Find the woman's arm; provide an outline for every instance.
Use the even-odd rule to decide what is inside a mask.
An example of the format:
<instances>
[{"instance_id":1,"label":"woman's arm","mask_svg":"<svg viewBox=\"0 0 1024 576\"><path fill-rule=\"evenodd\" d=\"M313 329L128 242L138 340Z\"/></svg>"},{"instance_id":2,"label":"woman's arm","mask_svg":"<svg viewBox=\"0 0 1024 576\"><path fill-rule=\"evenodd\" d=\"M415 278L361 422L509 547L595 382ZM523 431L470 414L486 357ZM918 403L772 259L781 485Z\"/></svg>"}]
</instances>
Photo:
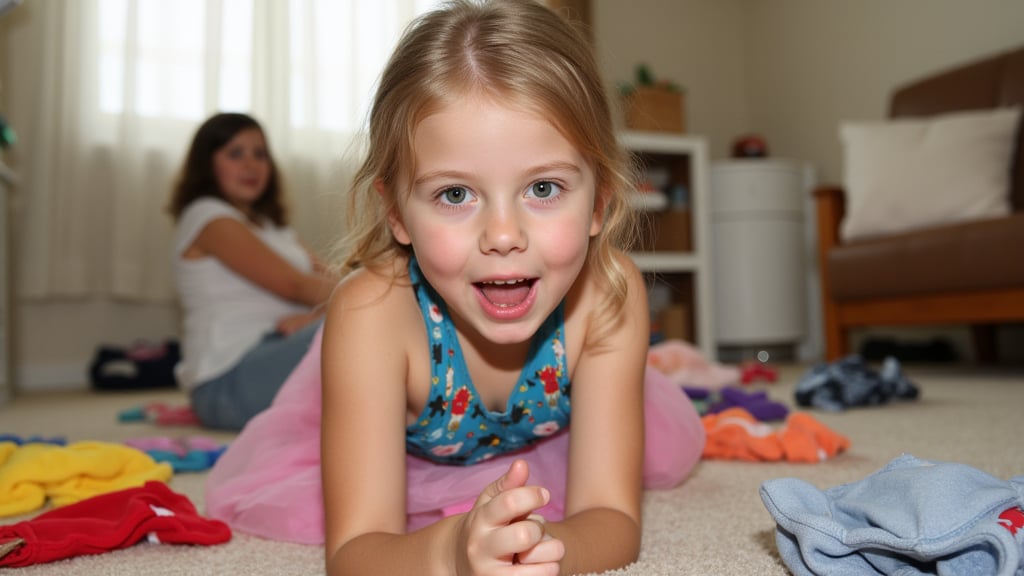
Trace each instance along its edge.
<instances>
[{"instance_id":1,"label":"woman's arm","mask_svg":"<svg viewBox=\"0 0 1024 576\"><path fill-rule=\"evenodd\" d=\"M276 332L284 336L288 336L304 328L314 322L321 320L324 315L324 310L322 306L318 306L306 312L288 315L278 318L275 327Z\"/></svg>"},{"instance_id":2,"label":"woman's arm","mask_svg":"<svg viewBox=\"0 0 1024 576\"><path fill-rule=\"evenodd\" d=\"M309 306L314 306L326 302L336 284L336 278L322 274L302 272L294 267L270 248L241 221L225 217L211 220L197 236L193 246L199 249L203 254L215 257L232 270L247 279L282 298Z\"/></svg>"},{"instance_id":3,"label":"woman's arm","mask_svg":"<svg viewBox=\"0 0 1024 576\"><path fill-rule=\"evenodd\" d=\"M332 278L336 281L338 280L337 275L327 263L322 260L316 252L307 244L300 239L300 243L313 264L313 271L317 274Z\"/></svg>"},{"instance_id":4,"label":"woman's arm","mask_svg":"<svg viewBox=\"0 0 1024 576\"><path fill-rule=\"evenodd\" d=\"M636 560L640 551L644 447L643 398L643 382L649 338L649 315L643 278L631 261L623 255L620 260L629 272L627 300L620 325L605 333L605 339L599 342L587 341L573 375L572 414L565 521L548 523L546 531L564 542L566 553L561 565L563 574L599 572L624 566ZM597 292L584 297L584 309L593 310Z\"/></svg>"}]
</instances>

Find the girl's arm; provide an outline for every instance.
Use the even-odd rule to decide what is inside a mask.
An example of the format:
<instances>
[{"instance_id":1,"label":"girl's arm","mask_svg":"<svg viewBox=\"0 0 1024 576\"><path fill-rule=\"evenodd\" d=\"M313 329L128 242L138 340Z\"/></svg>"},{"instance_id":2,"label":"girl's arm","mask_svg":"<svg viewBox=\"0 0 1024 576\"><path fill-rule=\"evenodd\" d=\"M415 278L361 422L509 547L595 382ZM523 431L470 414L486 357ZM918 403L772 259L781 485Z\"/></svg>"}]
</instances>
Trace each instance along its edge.
<instances>
[{"instance_id":1,"label":"girl's arm","mask_svg":"<svg viewBox=\"0 0 1024 576\"><path fill-rule=\"evenodd\" d=\"M217 258L226 266L243 277L284 299L314 307L328 300L337 279L323 274L302 272L294 267L270 248L242 222L229 218L218 218L210 221L197 236L193 245L203 253Z\"/></svg>"},{"instance_id":2,"label":"girl's arm","mask_svg":"<svg viewBox=\"0 0 1024 576\"><path fill-rule=\"evenodd\" d=\"M322 372L323 379L321 457L325 513L327 572L333 574L429 574L427 567L442 565L441 551L444 531L439 528L405 536L406 500L405 446L407 361L403 351L403 335L409 332L401 320L398 286L389 289L385 279L364 269L346 277L329 303L324 326Z\"/></svg>"},{"instance_id":3,"label":"girl's arm","mask_svg":"<svg viewBox=\"0 0 1024 576\"><path fill-rule=\"evenodd\" d=\"M619 261L629 272L628 297L620 324L606 333L605 340L595 343L588 338L573 375L572 402L572 417L565 521L548 523L547 532L564 542L566 553L561 565L563 574L599 572L624 566L636 560L640 551L644 447L643 398L643 382L649 338L649 315L643 277L632 262L623 254ZM594 309L594 294L584 297L585 309Z\"/></svg>"},{"instance_id":4,"label":"girl's arm","mask_svg":"<svg viewBox=\"0 0 1024 576\"><path fill-rule=\"evenodd\" d=\"M409 345L426 348L422 320L411 291L400 283L388 289L388 281L364 269L344 280L330 301L324 328L322 364L323 386L321 453L326 533L325 550L328 575L390 574L397 575L507 574L524 576L557 574L558 542L541 543L544 534L540 524L525 517L547 502L548 492L536 486L525 486L527 469L522 463L483 491L472 511L448 517L420 530L406 534L406 495L405 442ZM530 550L538 562L512 566L515 553Z\"/></svg>"}]
</instances>

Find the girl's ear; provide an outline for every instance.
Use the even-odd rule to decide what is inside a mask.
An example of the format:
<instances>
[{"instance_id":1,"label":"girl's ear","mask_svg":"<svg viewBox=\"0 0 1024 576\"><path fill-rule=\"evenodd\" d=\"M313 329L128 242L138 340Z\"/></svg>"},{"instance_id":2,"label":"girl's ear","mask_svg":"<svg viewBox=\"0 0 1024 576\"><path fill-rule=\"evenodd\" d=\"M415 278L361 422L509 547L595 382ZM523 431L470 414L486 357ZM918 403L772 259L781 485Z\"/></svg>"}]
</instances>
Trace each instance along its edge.
<instances>
[{"instance_id":1,"label":"girl's ear","mask_svg":"<svg viewBox=\"0 0 1024 576\"><path fill-rule=\"evenodd\" d=\"M397 201L394 201L393 196L390 191L386 189L382 180L378 178L374 182L374 187L379 195L381 195L385 206L391 206L387 215L388 224L396 241L403 245L411 245L411 240L407 230L402 220Z\"/></svg>"}]
</instances>

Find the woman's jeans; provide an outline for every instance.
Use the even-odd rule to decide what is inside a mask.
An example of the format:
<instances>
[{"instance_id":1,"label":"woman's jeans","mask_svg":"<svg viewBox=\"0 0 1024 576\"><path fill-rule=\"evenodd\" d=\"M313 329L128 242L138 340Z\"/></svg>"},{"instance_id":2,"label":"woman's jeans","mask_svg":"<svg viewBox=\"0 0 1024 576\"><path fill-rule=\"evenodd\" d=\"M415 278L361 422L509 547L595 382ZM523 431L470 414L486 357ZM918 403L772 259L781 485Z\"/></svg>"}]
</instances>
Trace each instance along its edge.
<instances>
[{"instance_id":1,"label":"woman's jeans","mask_svg":"<svg viewBox=\"0 0 1024 576\"><path fill-rule=\"evenodd\" d=\"M307 351L322 321L313 323L286 337L276 332L268 334L227 372L196 387L191 394L191 406L202 425L209 428L240 431L250 419L269 406L286 379Z\"/></svg>"}]
</instances>

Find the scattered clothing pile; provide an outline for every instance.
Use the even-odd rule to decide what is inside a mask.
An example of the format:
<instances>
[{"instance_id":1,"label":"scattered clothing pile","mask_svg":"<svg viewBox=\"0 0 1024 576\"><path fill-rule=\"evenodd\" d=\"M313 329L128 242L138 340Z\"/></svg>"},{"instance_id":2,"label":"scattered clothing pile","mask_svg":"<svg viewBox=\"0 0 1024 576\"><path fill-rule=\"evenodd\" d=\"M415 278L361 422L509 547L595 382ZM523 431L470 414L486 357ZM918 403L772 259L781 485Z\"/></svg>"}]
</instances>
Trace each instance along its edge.
<instances>
[{"instance_id":1,"label":"scattered clothing pile","mask_svg":"<svg viewBox=\"0 0 1024 576\"><path fill-rule=\"evenodd\" d=\"M128 347L112 346L99 346L93 358L89 369L90 383L93 389L103 391L138 390L173 388L177 386L174 369L181 358L179 343L175 340L156 343L141 340Z\"/></svg>"},{"instance_id":2,"label":"scattered clothing pile","mask_svg":"<svg viewBox=\"0 0 1024 576\"><path fill-rule=\"evenodd\" d=\"M831 430L808 413L798 412L790 414L781 428L775 429L757 419L745 409L733 407L716 414L707 414L701 418L707 435L702 457L709 459L739 460L756 462L781 461L808 463L822 462L848 449L850 445L849 439Z\"/></svg>"},{"instance_id":3,"label":"scattered clothing pile","mask_svg":"<svg viewBox=\"0 0 1024 576\"><path fill-rule=\"evenodd\" d=\"M4 433L0 435L0 443L12 443L18 446L35 443L49 444L63 446L67 445L67 439L61 436L53 437L45 437L36 435L25 437L15 434Z\"/></svg>"},{"instance_id":4,"label":"scattered clothing pile","mask_svg":"<svg viewBox=\"0 0 1024 576\"><path fill-rule=\"evenodd\" d=\"M184 496L171 491L163 482L149 481L142 486L106 493L46 512L31 520L0 527L0 566L21 567L83 555L96 554L132 546L144 540L156 544L218 544L230 541L231 531L225 523L200 517L193 504Z\"/></svg>"},{"instance_id":5,"label":"scattered clothing pile","mask_svg":"<svg viewBox=\"0 0 1024 576\"><path fill-rule=\"evenodd\" d=\"M847 408L884 404L892 400L909 400L918 398L919 390L903 373L898 360L890 356L885 359L880 371L875 371L858 355L854 354L832 363L819 363L809 369L797 384L795 391L795 398L798 406L811 407L829 411L841 411Z\"/></svg>"},{"instance_id":6,"label":"scattered clothing pile","mask_svg":"<svg viewBox=\"0 0 1024 576\"><path fill-rule=\"evenodd\" d=\"M779 375L777 369L765 363L758 361L749 361L741 364L739 368L740 372L740 384L752 384L757 382L774 383L778 380Z\"/></svg>"},{"instance_id":7,"label":"scattered clothing pile","mask_svg":"<svg viewBox=\"0 0 1024 576\"><path fill-rule=\"evenodd\" d=\"M708 361L693 345L677 340L669 340L649 347L648 368L661 371L684 392L700 415L706 438L701 458L752 461L821 462L849 449L850 439L831 430L807 413L792 413L786 404L771 399L765 390L743 389L756 382L775 383L779 375L776 369L761 362L747 362L738 367L723 365ZM774 421L785 421L777 430L766 423Z\"/></svg>"},{"instance_id":8,"label":"scattered clothing pile","mask_svg":"<svg viewBox=\"0 0 1024 576\"><path fill-rule=\"evenodd\" d=\"M148 404L127 409L118 413L118 421L123 423L140 422L147 422L163 426L184 425L199 425L200 422L189 404L173 405L160 402L153 402Z\"/></svg>"},{"instance_id":9,"label":"scattered clothing pile","mask_svg":"<svg viewBox=\"0 0 1024 576\"><path fill-rule=\"evenodd\" d=\"M650 346L647 359L647 364L662 373L676 386L692 386L716 390L729 385L738 384L741 377L740 369L734 366L720 364L705 358L697 348L682 340L672 339Z\"/></svg>"},{"instance_id":10,"label":"scattered clothing pile","mask_svg":"<svg viewBox=\"0 0 1024 576\"><path fill-rule=\"evenodd\" d=\"M118 444L93 441L81 441L62 446L44 443L16 444L12 442L0 443L0 517L29 513L42 507L49 501L56 507L67 505L100 494L140 485L150 480L167 481L174 474L169 464L156 462L147 454L134 448Z\"/></svg>"},{"instance_id":11,"label":"scattered clothing pile","mask_svg":"<svg viewBox=\"0 0 1024 576\"><path fill-rule=\"evenodd\" d=\"M166 436L146 437L126 440L124 444L143 451L150 455L157 462L166 462L173 467L174 472L199 472L210 469L227 448L227 444L222 444L209 437L201 436L174 438Z\"/></svg>"},{"instance_id":12,"label":"scattered clothing pile","mask_svg":"<svg viewBox=\"0 0 1024 576\"><path fill-rule=\"evenodd\" d=\"M1012 576L1024 573L1024 475L1004 481L964 464L924 460L905 453L865 479L822 491L807 482L792 477L765 481L759 489L762 501L777 524L776 543L782 559L795 576L839 574L930 574L968 576Z\"/></svg>"},{"instance_id":13,"label":"scattered clothing pile","mask_svg":"<svg viewBox=\"0 0 1024 576\"><path fill-rule=\"evenodd\" d=\"M730 408L743 408L758 420L765 422L784 420L789 413L789 408L783 403L771 400L764 390L748 391L736 386L727 386L719 390L711 390L704 388L684 386L683 390L701 415L720 413Z\"/></svg>"}]
</instances>

